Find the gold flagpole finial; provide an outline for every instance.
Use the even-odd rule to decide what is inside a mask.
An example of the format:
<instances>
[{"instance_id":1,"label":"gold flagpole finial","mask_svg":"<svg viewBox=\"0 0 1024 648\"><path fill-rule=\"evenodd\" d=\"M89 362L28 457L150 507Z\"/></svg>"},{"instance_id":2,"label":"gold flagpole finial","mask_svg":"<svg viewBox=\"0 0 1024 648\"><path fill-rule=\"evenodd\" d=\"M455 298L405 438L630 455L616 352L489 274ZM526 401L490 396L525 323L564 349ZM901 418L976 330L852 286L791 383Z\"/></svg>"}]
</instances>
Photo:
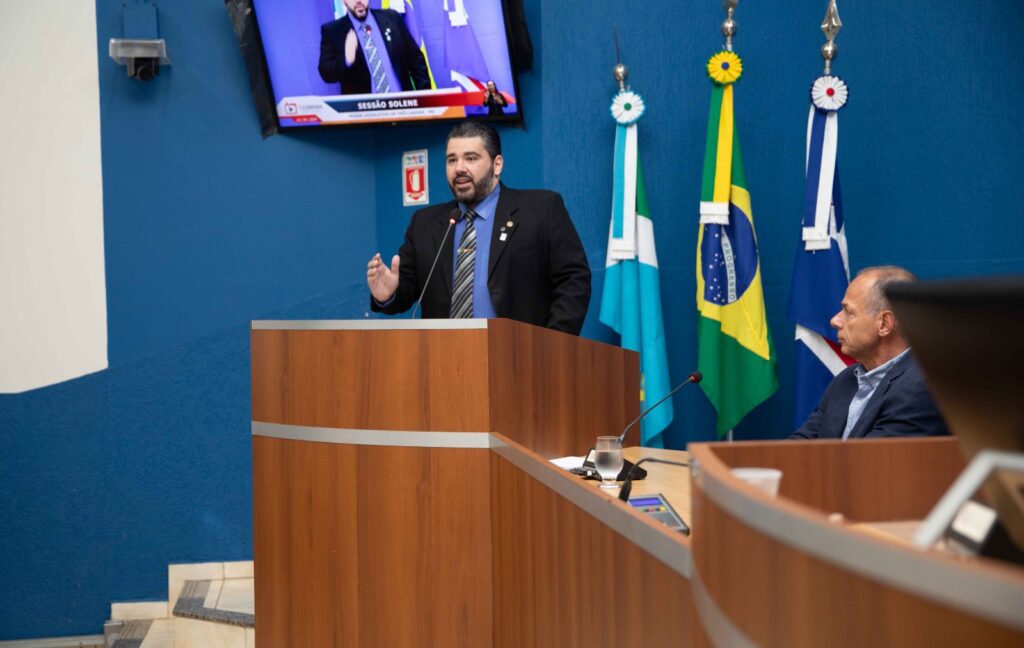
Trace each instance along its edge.
<instances>
[{"instance_id":1,"label":"gold flagpole finial","mask_svg":"<svg viewBox=\"0 0 1024 648\"><path fill-rule=\"evenodd\" d=\"M834 41L842 27L842 22L840 18L836 4L836 0L829 0L829 2L824 19L821 25L821 29L827 40L821 49L822 56L825 61L825 75L831 75L831 62L835 59L838 54L838 47Z\"/></svg>"},{"instance_id":2,"label":"gold flagpole finial","mask_svg":"<svg viewBox=\"0 0 1024 648\"><path fill-rule=\"evenodd\" d=\"M621 91L626 90L626 81L628 74L628 69L626 65L622 63L617 63L613 69L613 75L618 84Z\"/></svg>"},{"instance_id":3,"label":"gold flagpole finial","mask_svg":"<svg viewBox=\"0 0 1024 648\"><path fill-rule=\"evenodd\" d=\"M739 0L723 0L723 10L727 15L721 26L722 33L726 37L725 48L728 51L733 51L733 36L738 32L738 25L734 18L734 13Z\"/></svg>"}]
</instances>

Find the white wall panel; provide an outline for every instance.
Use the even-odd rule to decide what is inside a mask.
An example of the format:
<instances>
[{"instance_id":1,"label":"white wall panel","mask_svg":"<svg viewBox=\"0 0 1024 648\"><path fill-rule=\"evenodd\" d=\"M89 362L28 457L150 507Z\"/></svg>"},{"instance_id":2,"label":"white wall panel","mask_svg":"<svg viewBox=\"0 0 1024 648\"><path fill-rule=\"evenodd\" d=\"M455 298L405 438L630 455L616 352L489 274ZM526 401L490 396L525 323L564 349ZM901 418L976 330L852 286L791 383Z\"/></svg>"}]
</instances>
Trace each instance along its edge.
<instances>
[{"instance_id":1,"label":"white wall panel","mask_svg":"<svg viewBox=\"0 0 1024 648\"><path fill-rule=\"evenodd\" d=\"M94 0L51 0L43 2L0 0L0 392L21 392L104 369L107 365L107 348L98 71Z\"/></svg>"}]
</instances>

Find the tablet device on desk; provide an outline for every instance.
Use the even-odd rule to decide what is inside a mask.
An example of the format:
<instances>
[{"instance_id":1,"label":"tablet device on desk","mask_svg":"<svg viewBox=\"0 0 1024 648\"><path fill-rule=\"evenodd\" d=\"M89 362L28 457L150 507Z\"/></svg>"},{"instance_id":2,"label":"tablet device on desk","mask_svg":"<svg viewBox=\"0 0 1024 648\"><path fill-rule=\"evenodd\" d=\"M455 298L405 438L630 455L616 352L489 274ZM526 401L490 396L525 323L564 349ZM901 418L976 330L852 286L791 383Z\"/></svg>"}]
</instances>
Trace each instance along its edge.
<instances>
[{"instance_id":1,"label":"tablet device on desk","mask_svg":"<svg viewBox=\"0 0 1024 648\"><path fill-rule=\"evenodd\" d=\"M688 536L691 530L660 492L655 494L630 497L628 501L631 506L670 527Z\"/></svg>"}]
</instances>

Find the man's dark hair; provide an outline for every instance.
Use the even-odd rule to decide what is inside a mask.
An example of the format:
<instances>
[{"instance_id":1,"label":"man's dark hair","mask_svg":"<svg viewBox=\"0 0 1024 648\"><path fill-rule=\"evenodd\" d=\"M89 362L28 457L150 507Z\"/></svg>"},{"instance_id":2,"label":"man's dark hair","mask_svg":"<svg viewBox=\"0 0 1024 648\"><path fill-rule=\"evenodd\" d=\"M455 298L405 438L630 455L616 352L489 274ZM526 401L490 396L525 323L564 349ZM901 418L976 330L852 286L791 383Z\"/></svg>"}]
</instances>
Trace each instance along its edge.
<instances>
[{"instance_id":1,"label":"man's dark hair","mask_svg":"<svg viewBox=\"0 0 1024 648\"><path fill-rule=\"evenodd\" d=\"M499 134L493 127L486 123L477 121L464 121L455 125L450 132L446 141L455 138L466 138L479 137L482 139L484 148L493 159L501 154L501 142Z\"/></svg>"}]
</instances>

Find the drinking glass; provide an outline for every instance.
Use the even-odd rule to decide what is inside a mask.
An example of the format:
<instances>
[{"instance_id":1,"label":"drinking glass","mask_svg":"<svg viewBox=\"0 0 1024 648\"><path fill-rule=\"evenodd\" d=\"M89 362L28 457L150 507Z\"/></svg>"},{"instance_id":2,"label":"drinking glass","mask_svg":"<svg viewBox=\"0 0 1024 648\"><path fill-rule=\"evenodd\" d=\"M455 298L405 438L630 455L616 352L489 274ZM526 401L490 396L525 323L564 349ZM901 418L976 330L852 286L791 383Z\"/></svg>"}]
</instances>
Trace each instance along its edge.
<instances>
[{"instance_id":1,"label":"drinking glass","mask_svg":"<svg viewBox=\"0 0 1024 648\"><path fill-rule=\"evenodd\" d=\"M621 442L618 436L599 436L595 448L596 455L595 460L595 466L602 479L601 488L609 489L617 487L616 479L623 466L623 459Z\"/></svg>"}]
</instances>

